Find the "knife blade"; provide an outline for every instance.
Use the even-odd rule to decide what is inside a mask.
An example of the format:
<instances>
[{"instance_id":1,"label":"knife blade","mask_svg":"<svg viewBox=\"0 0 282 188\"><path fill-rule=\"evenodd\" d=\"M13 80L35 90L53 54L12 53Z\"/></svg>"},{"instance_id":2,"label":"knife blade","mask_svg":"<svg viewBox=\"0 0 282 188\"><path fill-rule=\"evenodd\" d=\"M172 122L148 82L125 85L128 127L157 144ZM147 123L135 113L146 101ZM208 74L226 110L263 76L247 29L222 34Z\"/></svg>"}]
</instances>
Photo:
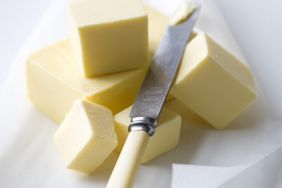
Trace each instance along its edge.
<instances>
[{"instance_id":1,"label":"knife blade","mask_svg":"<svg viewBox=\"0 0 282 188\"><path fill-rule=\"evenodd\" d=\"M167 96L172 85L186 46L191 35L199 13L199 9L195 9L189 18L183 21L179 24L173 25L169 25L159 46L154 56L150 67L142 85L138 95L133 105L132 109L130 113L131 123L129 127L129 131L140 130L144 130L150 135L154 134L154 128L156 124Z\"/></svg>"}]
</instances>

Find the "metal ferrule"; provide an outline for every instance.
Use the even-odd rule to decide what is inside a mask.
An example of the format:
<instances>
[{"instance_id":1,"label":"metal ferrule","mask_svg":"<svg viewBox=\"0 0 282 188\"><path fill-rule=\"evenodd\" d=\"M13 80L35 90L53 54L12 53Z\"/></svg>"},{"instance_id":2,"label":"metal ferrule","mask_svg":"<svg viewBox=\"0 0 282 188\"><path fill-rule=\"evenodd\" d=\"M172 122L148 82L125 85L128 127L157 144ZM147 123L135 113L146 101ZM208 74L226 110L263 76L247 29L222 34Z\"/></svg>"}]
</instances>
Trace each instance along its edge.
<instances>
[{"instance_id":1,"label":"metal ferrule","mask_svg":"<svg viewBox=\"0 0 282 188\"><path fill-rule=\"evenodd\" d=\"M151 136L155 133L155 129L157 124L157 121L155 119L147 117L135 117L131 119L131 122L128 128L128 130L129 132L134 131L142 131L146 132L149 136Z\"/></svg>"}]
</instances>

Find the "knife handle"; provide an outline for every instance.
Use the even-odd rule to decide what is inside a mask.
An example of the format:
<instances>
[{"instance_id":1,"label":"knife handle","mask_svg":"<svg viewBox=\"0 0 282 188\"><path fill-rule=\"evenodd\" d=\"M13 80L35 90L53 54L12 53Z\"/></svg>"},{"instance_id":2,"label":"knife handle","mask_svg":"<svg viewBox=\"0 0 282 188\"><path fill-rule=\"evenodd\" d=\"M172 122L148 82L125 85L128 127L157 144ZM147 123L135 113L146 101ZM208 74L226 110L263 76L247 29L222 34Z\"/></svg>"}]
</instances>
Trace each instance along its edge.
<instances>
[{"instance_id":1,"label":"knife handle","mask_svg":"<svg viewBox=\"0 0 282 188\"><path fill-rule=\"evenodd\" d=\"M114 168L106 187L109 188L128 188L132 187L134 178L137 171L140 163L143 157L144 152L146 148L149 138L149 136L147 132L143 131L131 131L128 136L119 157Z\"/></svg>"}]
</instances>

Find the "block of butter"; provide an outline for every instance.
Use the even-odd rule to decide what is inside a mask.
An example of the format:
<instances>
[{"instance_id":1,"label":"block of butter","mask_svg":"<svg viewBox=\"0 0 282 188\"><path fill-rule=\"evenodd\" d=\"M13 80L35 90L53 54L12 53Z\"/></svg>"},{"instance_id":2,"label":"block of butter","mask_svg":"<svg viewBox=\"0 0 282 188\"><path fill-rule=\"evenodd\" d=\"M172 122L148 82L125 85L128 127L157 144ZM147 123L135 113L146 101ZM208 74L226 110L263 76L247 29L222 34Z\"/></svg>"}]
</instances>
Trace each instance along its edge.
<instances>
[{"instance_id":1,"label":"block of butter","mask_svg":"<svg viewBox=\"0 0 282 188\"><path fill-rule=\"evenodd\" d=\"M89 174L95 171L113 151L117 144L117 139L116 134L114 128L114 121L113 116L110 110L102 106L92 103L85 101L77 100L57 130L54 137L54 141L59 154L68 168Z\"/></svg>"},{"instance_id":2,"label":"block of butter","mask_svg":"<svg viewBox=\"0 0 282 188\"><path fill-rule=\"evenodd\" d=\"M177 103L182 103L180 111L190 115L189 110L190 109L196 113L216 128L224 128L248 106L256 97L256 88L254 79L249 67L245 63L237 51L235 50L236 57L221 45L214 41L211 37L197 29L190 43L187 47L179 71L175 84L170 93L177 99ZM149 18L149 29L150 45L151 51L154 51L157 47L164 33L166 26L169 21L168 17L149 6L144 6ZM230 36L226 29L225 32L221 32L223 37ZM203 28L209 32L213 29L205 25ZM203 26L205 22L201 19L200 25ZM236 44L234 48L227 45L230 49L237 49ZM214 70L214 68L218 68L219 73ZM219 41L233 41L228 39ZM206 71L201 74L201 70ZM215 65L213 66L206 66L208 65Z\"/></svg>"},{"instance_id":3,"label":"block of butter","mask_svg":"<svg viewBox=\"0 0 282 188\"><path fill-rule=\"evenodd\" d=\"M148 25L147 16L143 9L141 0L75 0L70 3L70 16L71 38L72 44L77 61L83 72L86 77L91 77L99 75L121 71L144 66L148 61Z\"/></svg>"},{"instance_id":4,"label":"block of butter","mask_svg":"<svg viewBox=\"0 0 282 188\"><path fill-rule=\"evenodd\" d=\"M29 98L38 109L46 114L57 123L61 122L64 118L65 115L69 110L76 99L86 99L90 101L108 107L114 114L129 106L133 101L146 73L146 67L134 70L88 79L81 75L77 69L69 40L64 40L40 50L31 55L28 60L26 69L28 93Z\"/></svg>"},{"instance_id":5,"label":"block of butter","mask_svg":"<svg viewBox=\"0 0 282 188\"><path fill-rule=\"evenodd\" d=\"M242 64L239 60L204 33L201 33L196 36L187 46L185 54L173 87L171 91L174 97L190 108L200 116L216 128L220 129L225 127L236 117L251 103L256 99L256 88L249 69L246 65Z\"/></svg>"},{"instance_id":6,"label":"block of butter","mask_svg":"<svg viewBox=\"0 0 282 188\"><path fill-rule=\"evenodd\" d=\"M142 163L145 163L171 150L176 147L179 141L180 136L181 124L181 117L177 114L165 108L164 108L161 114L154 136L150 137L149 141L142 160ZM117 137L118 139L118 145L115 150L118 152L120 152L127 137L128 133L128 127L130 123L129 112L130 114L131 107L129 107L115 115L114 119L115 119Z\"/></svg>"}]
</instances>

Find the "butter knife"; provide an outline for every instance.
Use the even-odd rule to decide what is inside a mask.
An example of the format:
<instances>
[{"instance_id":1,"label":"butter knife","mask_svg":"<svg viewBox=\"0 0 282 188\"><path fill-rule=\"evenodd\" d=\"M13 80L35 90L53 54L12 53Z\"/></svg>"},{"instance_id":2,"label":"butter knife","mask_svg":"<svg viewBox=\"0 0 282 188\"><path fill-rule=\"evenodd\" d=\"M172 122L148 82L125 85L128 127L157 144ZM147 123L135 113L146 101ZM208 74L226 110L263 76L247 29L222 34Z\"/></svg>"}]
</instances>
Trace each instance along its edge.
<instances>
[{"instance_id":1,"label":"butter knife","mask_svg":"<svg viewBox=\"0 0 282 188\"><path fill-rule=\"evenodd\" d=\"M141 161L150 136L154 134L158 119L167 96L172 85L178 68L185 50L185 48L191 35L199 13L199 7L195 8L189 13L189 9L181 7L183 8L176 13L177 22L173 21L174 23L169 25L159 46L156 51L149 69L144 81L130 113L131 122L129 128L129 134L120 155L107 184L107 188L127 188L132 186L134 177Z\"/></svg>"}]
</instances>

